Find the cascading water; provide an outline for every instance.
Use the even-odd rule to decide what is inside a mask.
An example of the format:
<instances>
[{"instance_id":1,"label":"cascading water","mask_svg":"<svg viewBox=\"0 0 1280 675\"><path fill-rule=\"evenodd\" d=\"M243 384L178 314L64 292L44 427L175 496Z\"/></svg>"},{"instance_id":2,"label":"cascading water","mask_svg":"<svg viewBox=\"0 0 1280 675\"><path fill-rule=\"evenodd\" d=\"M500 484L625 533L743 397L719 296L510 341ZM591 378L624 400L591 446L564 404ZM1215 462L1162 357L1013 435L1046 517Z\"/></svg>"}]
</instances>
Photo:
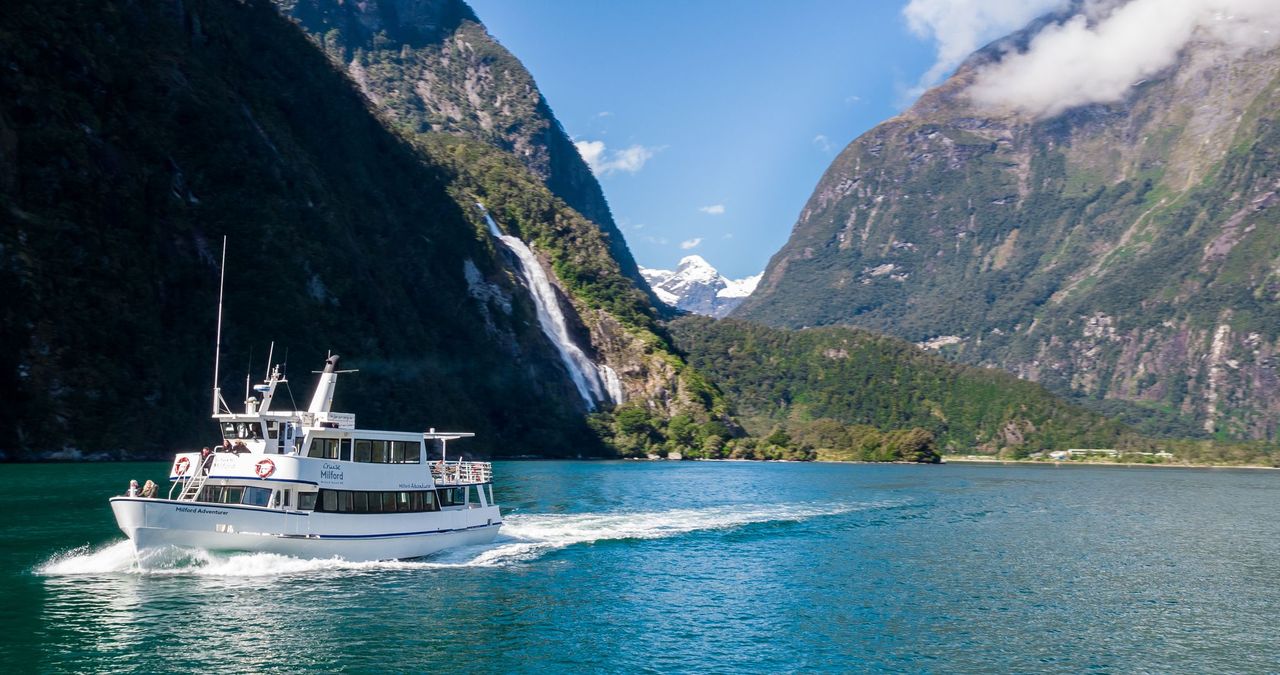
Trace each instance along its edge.
<instances>
[{"instance_id":1,"label":"cascading water","mask_svg":"<svg viewBox=\"0 0 1280 675\"><path fill-rule=\"evenodd\" d=\"M541 329L555 346L581 397L589 410L595 410L598 402L607 401L616 404L622 403L624 396L620 381L615 371L607 365L596 365L573 341L553 288L533 253L523 241L514 236L503 234L482 204L477 204L483 214L491 234L518 258L521 275L533 298Z\"/></svg>"}]
</instances>

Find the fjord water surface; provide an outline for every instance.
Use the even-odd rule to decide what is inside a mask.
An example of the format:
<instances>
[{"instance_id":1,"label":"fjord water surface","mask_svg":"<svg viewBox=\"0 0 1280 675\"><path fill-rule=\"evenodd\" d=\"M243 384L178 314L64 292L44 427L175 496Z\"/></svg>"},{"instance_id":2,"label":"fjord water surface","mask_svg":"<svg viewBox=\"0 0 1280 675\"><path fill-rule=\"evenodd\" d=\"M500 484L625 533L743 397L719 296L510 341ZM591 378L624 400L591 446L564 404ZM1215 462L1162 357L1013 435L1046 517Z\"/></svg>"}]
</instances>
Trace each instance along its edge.
<instances>
[{"instance_id":1,"label":"fjord water surface","mask_svg":"<svg viewBox=\"0 0 1280 675\"><path fill-rule=\"evenodd\" d=\"M492 672L633 670L718 672L811 671L1274 671L1280 664L1274 621L1280 606L1280 472L967 465L926 466L747 463L513 462L496 465L496 491L507 518L498 542L421 561L357 564L266 555L165 551L137 564L113 523L106 499L133 478L163 477L167 467L153 464L0 465L5 601L0 609L0 665L9 670L106 672L311 670Z\"/></svg>"}]
</instances>

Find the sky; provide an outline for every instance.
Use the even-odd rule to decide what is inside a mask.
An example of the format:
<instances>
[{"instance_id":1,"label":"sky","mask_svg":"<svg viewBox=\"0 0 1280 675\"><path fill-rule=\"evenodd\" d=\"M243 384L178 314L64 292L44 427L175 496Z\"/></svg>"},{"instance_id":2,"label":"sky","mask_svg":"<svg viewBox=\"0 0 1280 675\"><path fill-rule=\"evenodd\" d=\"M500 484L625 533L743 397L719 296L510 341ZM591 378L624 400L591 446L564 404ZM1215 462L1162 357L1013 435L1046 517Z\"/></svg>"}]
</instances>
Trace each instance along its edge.
<instances>
[{"instance_id":1,"label":"sky","mask_svg":"<svg viewBox=\"0 0 1280 675\"><path fill-rule=\"evenodd\" d=\"M974 105L1048 117L1076 105L1120 100L1137 83L1170 65L1189 40L1224 46L1223 56L1280 45L1280 15L1273 0L796 0L785 3L761 0L643 0L634 2L587 0L468 0L490 32L528 67L554 112L599 179L633 255L643 267L673 269L684 255L699 254L731 279L757 274L784 242L819 178L838 152L859 135L906 108L923 90L943 80L971 52L1046 13L1074 7L1078 15L1033 35L1025 52L1010 55L979 73L969 93Z\"/></svg>"},{"instance_id":2,"label":"sky","mask_svg":"<svg viewBox=\"0 0 1280 675\"><path fill-rule=\"evenodd\" d=\"M757 274L784 242L819 178L838 152L857 136L904 109L922 89L941 80L973 50L1065 0L800 0L784 3L756 0L608 2L589 0L469 0L487 29L528 67L559 120L596 173L636 260L644 267L674 268L683 256L698 253L730 278Z\"/></svg>"}]
</instances>

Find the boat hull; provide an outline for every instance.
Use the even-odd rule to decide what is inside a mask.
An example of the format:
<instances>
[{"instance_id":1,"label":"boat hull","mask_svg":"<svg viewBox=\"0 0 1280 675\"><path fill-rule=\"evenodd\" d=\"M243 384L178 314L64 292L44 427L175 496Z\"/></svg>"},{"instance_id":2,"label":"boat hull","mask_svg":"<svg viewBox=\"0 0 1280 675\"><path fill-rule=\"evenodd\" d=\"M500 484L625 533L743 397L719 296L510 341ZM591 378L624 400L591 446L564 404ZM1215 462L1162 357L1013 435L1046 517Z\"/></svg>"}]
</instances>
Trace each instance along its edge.
<instances>
[{"instance_id":1,"label":"boat hull","mask_svg":"<svg viewBox=\"0 0 1280 675\"><path fill-rule=\"evenodd\" d=\"M497 507L466 508L424 513L383 514L379 515L320 513L171 500L116 497L110 502L118 524L139 551L173 546L223 552L265 552L305 558L340 558L352 561L390 560L423 557L451 547L486 544L494 540L502 523Z\"/></svg>"}]
</instances>

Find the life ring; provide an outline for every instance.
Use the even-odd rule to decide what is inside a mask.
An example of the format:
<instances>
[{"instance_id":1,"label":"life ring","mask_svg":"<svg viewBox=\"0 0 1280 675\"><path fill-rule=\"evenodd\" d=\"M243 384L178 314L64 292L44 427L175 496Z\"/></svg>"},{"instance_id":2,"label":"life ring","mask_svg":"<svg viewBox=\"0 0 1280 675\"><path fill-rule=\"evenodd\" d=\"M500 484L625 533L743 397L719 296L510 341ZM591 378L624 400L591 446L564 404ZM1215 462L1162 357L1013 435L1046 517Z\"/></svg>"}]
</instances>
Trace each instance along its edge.
<instances>
[{"instance_id":1,"label":"life ring","mask_svg":"<svg viewBox=\"0 0 1280 675\"><path fill-rule=\"evenodd\" d=\"M181 476L186 474L189 468L190 460L186 457L181 457L176 460L174 467L174 471L175 475Z\"/></svg>"},{"instance_id":2,"label":"life ring","mask_svg":"<svg viewBox=\"0 0 1280 675\"><path fill-rule=\"evenodd\" d=\"M255 472L258 477L262 479L265 479L273 475L276 468L273 461L268 458L259 461L255 466Z\"/></svg>"}]
</instances>

